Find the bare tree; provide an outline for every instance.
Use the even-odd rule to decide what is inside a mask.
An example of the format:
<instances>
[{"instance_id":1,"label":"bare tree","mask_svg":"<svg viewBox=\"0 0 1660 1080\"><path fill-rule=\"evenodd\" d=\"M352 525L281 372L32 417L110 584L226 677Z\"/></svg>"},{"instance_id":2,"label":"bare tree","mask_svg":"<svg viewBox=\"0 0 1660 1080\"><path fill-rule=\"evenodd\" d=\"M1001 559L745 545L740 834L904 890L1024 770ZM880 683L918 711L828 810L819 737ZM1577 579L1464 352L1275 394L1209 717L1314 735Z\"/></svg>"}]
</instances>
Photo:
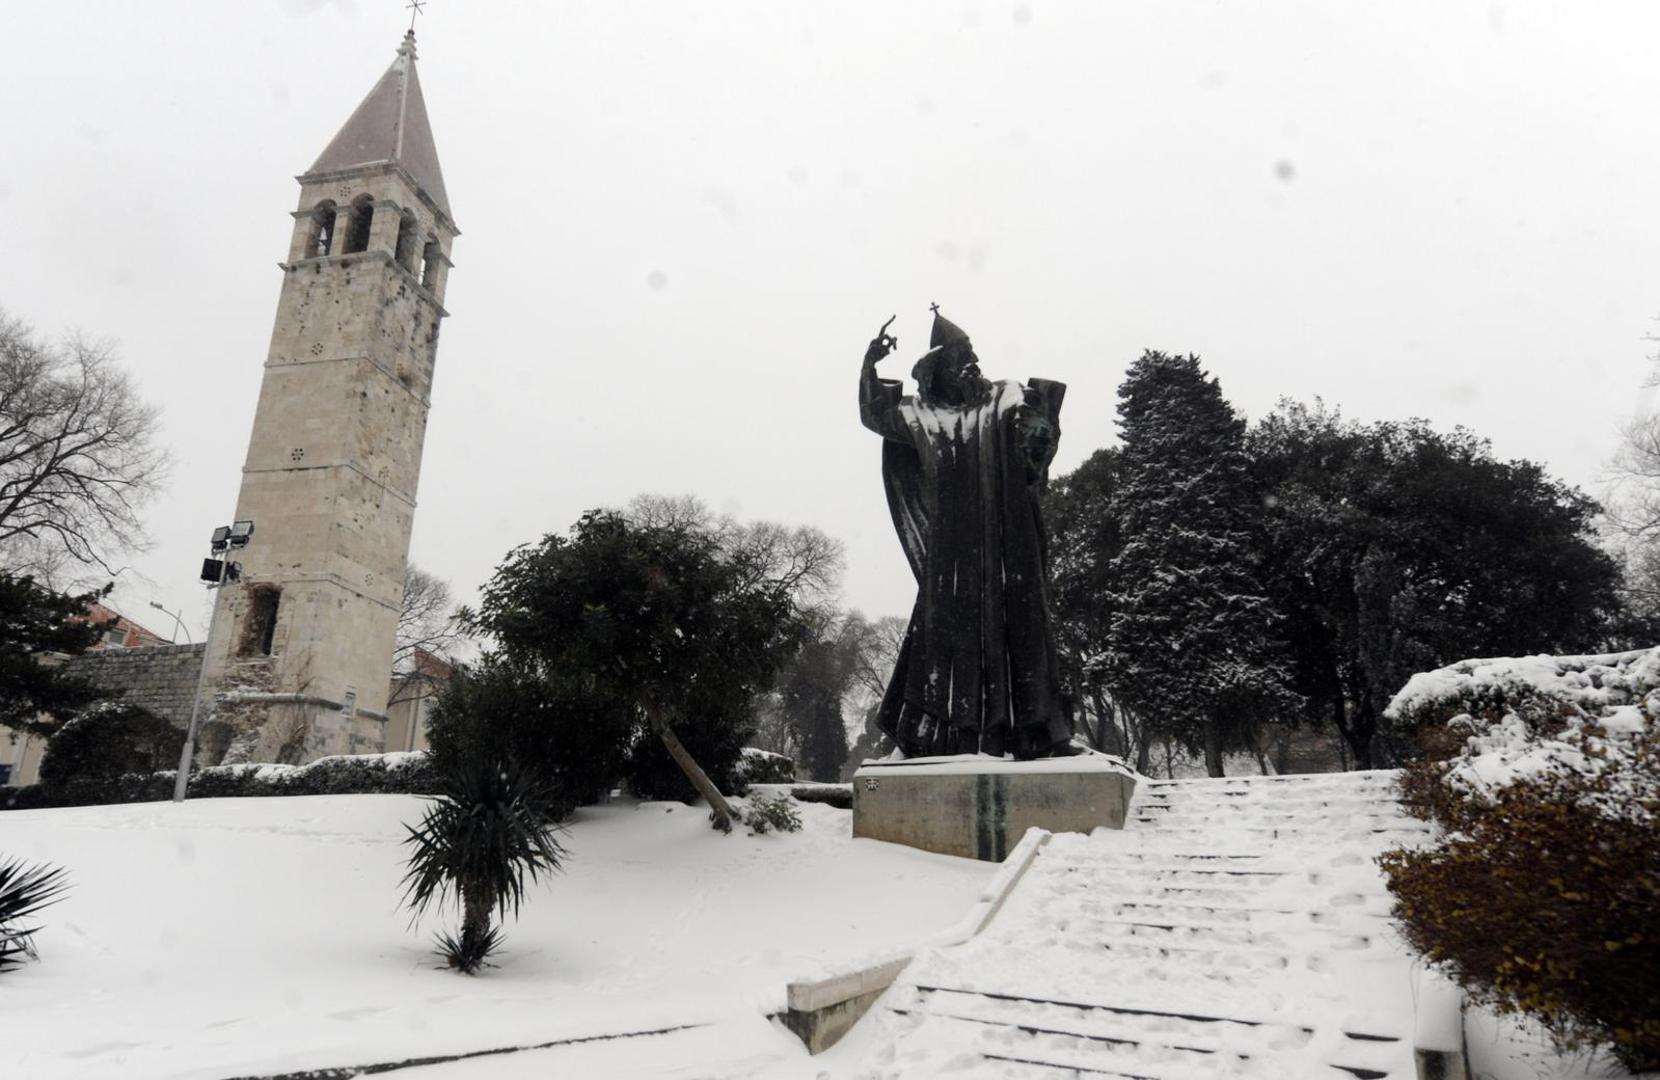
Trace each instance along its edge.
<instances>
[{"instance_id":1,"label":"bare tree","mask_svg":"<svg viewBox=\"0 0 1660 1080\"><path fill-rule=\"evenodd\" d=\"M787 587L799 611L829 618L835 616L834 601L845 565L842 543L812 526L790 527L771 522L740 523L729 515L716 515L696 496L641 495L631 500L622 516L641 526L687 525L712 534L727 553L743 556L740 561L756 575L749 585L764 582Z\"/></svg>"},{"instance_id":2,"label":"bare tree","mask_svg":"<svg viewBox=\"0 0 1660 1080\"><path fill-rule=\"evenodd\" d=\"M846 705L860 721L844 772L844 780L866 759L882 757L894 750L893 742L876 725L878 710L899 655L909 623L905 617L885 616L864 624L861 633L862 647L853 674L855 688ZM863 619L853 612L849 619Z\"/></svg>"},{"instance_id":3,"label":"bare tree","mask_svg":"<svg viewBox=\"0 0 1660 1080\"><path fill-rule=\"evenodd\" d=\"M388 706L437 693L437 687L423 655L447 663L448 656L465 637L460 628L450 588L445 581L411 563L406 570L403 604L399 614L393 659L393 687Z\"/></svg>"},{"instance_id":4,"label":"bare tree","mask_svg":"<svg viewBox=\"0 0 1660 1080\"><path fill-rule=\"evenodd\" d=\"M0 549L6 556L49 561L60 551L76 562L114 573L111 560L123 552L143 549L146 537L138 513L164 482L170 456L156 445L158 410L141 400L128 374L118 367L111 347L72 336L58 345L42 342L25 323L0 311Z\"/></svg>"},{"instance_id":5,"label":"bare tree","mask_svg":"<svg viewBox=\"0 0 1660 1080\"><path fill-rule=\"evenodd\" d=\"M1648 411L1623 427L1621 443L1609 465L1609 483L1606 504L1609 523L1620 533L1644 546L1660 543L1660 413Z\"/></svg>"},{"instance_id":6,"label":"bare tree","mask_svg":"<svg viewBox=\"0 0 1660 1080\"><path fill-rule=\"evenodd\" d=\"M413 665L418 651L441 657L453 649L463 637L456 619L455 608L449 584L411 562L407 567L402 607L399 614L393 663L394 671L406 671Z\"/></svg>"}]
</instances>

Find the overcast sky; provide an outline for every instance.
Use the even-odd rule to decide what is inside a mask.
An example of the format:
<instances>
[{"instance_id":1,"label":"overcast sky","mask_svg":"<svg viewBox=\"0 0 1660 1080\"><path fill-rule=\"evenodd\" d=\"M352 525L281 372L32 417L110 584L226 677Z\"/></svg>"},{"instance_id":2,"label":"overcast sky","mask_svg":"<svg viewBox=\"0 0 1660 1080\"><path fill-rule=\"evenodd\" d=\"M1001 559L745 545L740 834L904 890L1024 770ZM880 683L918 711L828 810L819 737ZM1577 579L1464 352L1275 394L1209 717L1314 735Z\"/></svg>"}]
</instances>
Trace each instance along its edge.
<instances>
[{"instance_id":1,"label":"overcast sky","mask_svg":"<svg viewBox=\"0 0 1660 1080\"><path fill-rule=\"evenodd\" d=\"M908 613L914 589L880 492L878 440L858 423L854 387L866 341L895 312L902 373L926 344L931 300L972 335L988 376L1068 382L1058 471L1114 440L1116 385L1143 348L1198 353L1238 409L1256 419L1280 397L1321 398L1359 419L1422 417L1489 435L1499 455L1539 460L1564 479L1590 488L1641 394L1660 295L1659 4L1633 3L1281 2L683 2L432 0L417 26L423 87L458 226L411 555L469 597L509 548L642 492L694 493L737 516L815 525L847 543L846 602L871 614ZM123 578L118 606L166 635L173 625L147 603L182 609L198 641L208 608L195 576L208 531L231 517L303 172L391 61L408 17L397 0L154 0L9 5L0 28L0 305L53 335L72 327L115 341L146 395L160 404L176 468L148 515L153 546Z\"/></svg>"}]
</instances>

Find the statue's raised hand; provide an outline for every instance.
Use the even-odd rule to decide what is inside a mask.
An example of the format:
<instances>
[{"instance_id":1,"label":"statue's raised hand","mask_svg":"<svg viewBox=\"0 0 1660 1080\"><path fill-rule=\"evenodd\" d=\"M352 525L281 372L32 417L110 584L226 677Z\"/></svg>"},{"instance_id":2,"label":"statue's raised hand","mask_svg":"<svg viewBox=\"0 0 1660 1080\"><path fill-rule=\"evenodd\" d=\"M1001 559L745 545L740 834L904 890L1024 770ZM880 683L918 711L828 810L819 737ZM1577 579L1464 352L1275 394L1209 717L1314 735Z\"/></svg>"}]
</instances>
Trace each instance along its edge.
<instances>
[{"instance_id":1,"label":"statue's raised hand","mask_svg":"<svg viewBox=\"0 0 1660 1080\"><path fill-rule=\"evenodd\" d=\"M896 315L890 317L881 327L877 336L870 342L865 358L865 365L873 365L893 351L897 346L897 338L888 333L888 328L895 319Z\"/></svg>"}]
</instances>

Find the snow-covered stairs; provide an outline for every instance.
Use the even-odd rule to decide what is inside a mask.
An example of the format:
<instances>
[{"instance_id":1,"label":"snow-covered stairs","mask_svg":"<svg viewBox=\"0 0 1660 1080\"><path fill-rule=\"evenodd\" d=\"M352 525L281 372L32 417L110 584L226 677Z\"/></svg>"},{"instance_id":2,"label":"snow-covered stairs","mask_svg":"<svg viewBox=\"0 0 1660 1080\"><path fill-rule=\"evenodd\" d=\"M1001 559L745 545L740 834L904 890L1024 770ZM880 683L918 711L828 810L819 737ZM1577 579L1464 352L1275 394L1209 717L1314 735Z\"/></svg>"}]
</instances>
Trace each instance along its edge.
<instances>
[{"instance_id":1,"label":"snow-covered stairs","mask_svg":"<svg viewBox=\"0 0 1660 1080\"><path fill-rule=\"evenodd\" d=\"M1055 1078L1321 1077L1405 1080L1413 1076L1411 962L1388 928L1388 899L1374 857L1385 848L1422 841L1429 827L1404 816L1397 802L1393 771L1326 775L1139 782L1124 831L1058 835L1045 847L990 927L968 943L920 955L878 1004L862 1043L864 1076Z\"/></svg>"}]
</instances>

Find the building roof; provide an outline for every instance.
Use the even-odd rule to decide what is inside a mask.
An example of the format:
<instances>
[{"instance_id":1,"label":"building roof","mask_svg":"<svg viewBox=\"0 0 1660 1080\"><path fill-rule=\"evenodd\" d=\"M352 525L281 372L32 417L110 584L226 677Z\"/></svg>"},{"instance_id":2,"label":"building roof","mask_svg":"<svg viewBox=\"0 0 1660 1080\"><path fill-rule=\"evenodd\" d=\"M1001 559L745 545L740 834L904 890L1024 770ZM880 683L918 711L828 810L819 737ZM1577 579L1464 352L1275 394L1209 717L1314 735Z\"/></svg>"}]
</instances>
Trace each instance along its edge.
<instances>
[{"instance_id":1,"label":"building roof","mask_svg":"<svg viewBox=\"0 0 1660 1080\"><path fill-rule=\"evenodd\" d=\"M417 72L414 32L406 33L395 60L309 169L307 174L324 173L389 162L401 165L445 216L452 217Z\"/></svg>"},{"instance_id":2,"label":"building roof","mask_svg":"<svg viewBox=\"0 0 1660 1080\"><path fill-rule=\"evenodd\" d=\"M141 625L101 602L93 601L88 604L85 615L71 616L71 621L96 623L103 627L105 636L88 648L90 652L109 648L136 647L171 644L169 640Z\"/></svg>"}]
</instances>

